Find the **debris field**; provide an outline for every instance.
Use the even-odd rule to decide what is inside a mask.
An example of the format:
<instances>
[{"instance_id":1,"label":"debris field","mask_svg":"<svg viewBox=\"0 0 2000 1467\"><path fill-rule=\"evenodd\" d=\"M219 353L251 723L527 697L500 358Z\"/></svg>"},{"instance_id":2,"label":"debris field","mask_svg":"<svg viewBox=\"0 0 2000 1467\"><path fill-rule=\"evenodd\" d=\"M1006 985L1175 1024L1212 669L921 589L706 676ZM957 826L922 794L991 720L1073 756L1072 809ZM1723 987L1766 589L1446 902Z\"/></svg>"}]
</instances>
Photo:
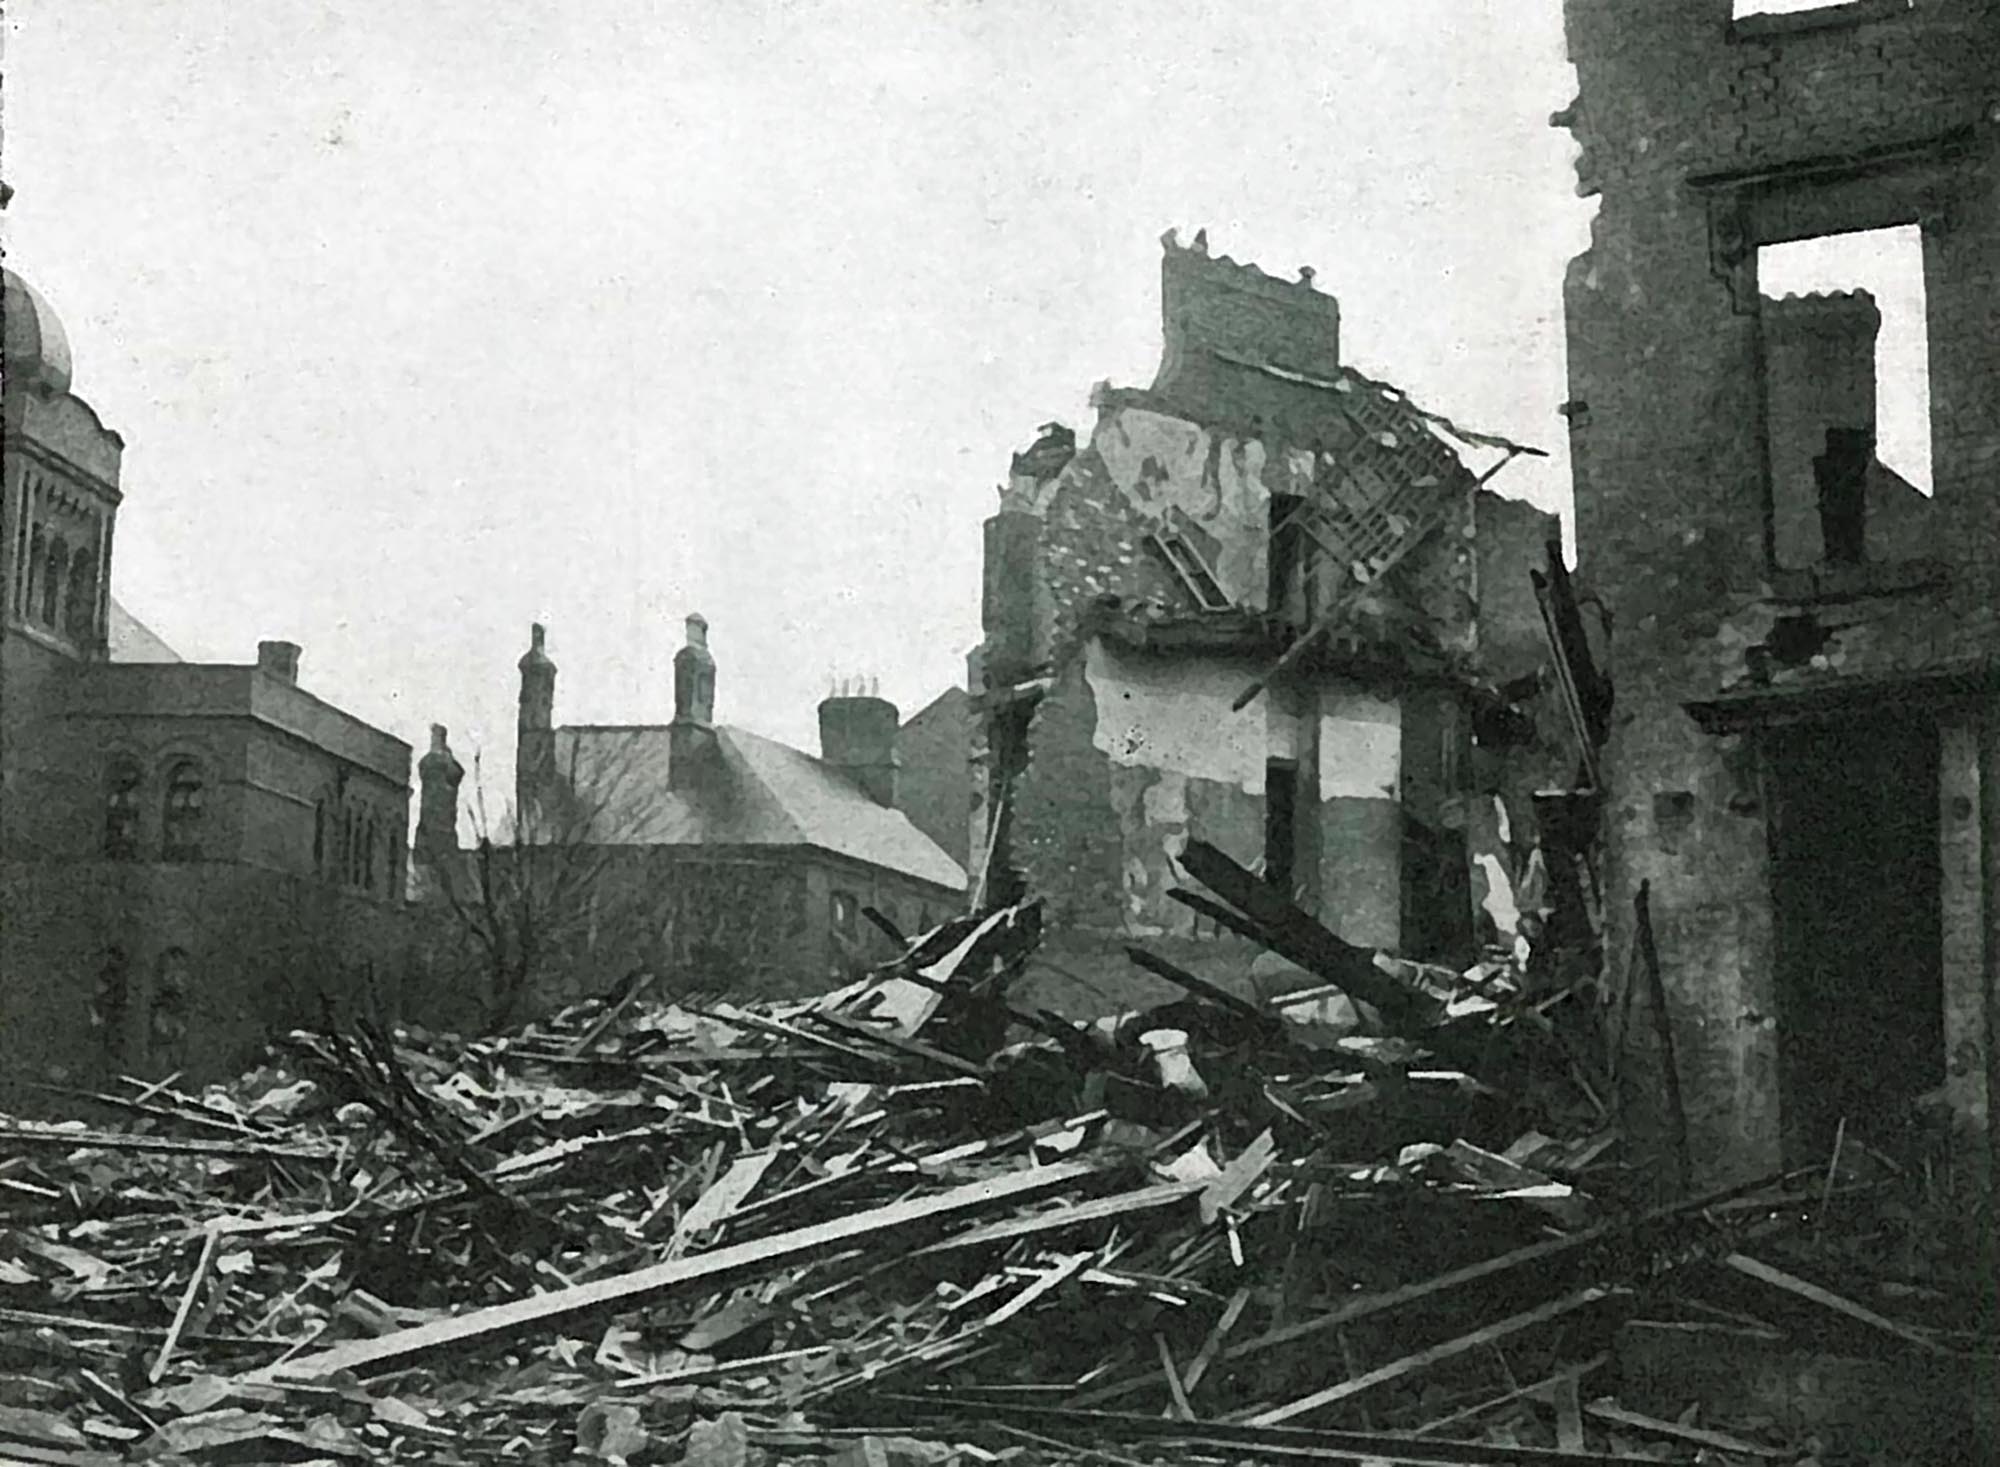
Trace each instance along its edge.
<instances>
[{"instance_id":1,"label":"debris field","mask_svg":"<svg viewBox=\"0 0 2000 1467\"><path fill-rule=\"evenodd\" d=\"M1907 1422L1879 1404L1896 1380L1973 1379L1982 1335L1958 1247L1927 1219L1924 1176L1851 1135L1819 1166L1660 1206L1624 1146L1595 981L1554 989L1514 952L1458 973L1353 948L1218 851L1193 844L1185 866L1204 886L1181 899L1296 966L1292 991L1252 1000L1134 948L1131 959L1181 989L1176 1003L1085 1025L1010 1000L1040 934L1033 901L946 923L860 983L811 999L744 1006L630 977L612 993L505 1035L470 1039L354 1022L291 1035L241 1081L192 1093L167 1081L68 1097L82 1121L0 1123L0 1462L692 1462L701 1464L1250 1461L1375 1464L1920 1461ZM1867 1378L1802 1418L1758 1396L1759 1371L1788 1352L1814 1351ZM1922 1402L1946 1453L1970 1427Z\"/></svg>"}]
</instances>

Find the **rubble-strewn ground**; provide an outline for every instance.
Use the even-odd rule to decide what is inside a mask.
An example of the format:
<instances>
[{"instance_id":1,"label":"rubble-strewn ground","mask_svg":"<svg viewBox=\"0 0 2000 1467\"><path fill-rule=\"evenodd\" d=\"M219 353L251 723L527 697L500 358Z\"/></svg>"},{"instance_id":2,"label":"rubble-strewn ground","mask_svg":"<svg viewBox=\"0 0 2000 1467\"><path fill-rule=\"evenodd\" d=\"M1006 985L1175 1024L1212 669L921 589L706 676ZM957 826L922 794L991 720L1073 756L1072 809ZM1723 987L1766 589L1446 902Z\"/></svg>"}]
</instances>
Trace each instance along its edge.
<instances>
[{"instance_id":1,"label":"rubble-strewn ground","mask_svg":"<svg viewBox=\"0 0 2000 1467\"><path fill-rule=\"evenodd\" d=\"M744 1007L657 994L646 980L513 1033L479 1040L368 1028L296 1034L239 1083L200 1092L136 1082L75 1104L90 1122L0 1125L0 1462L692 1461L724 1465L835 1458L845 1467L954 1460L1504 1462L1977 1460L1970 1438L1976 1239L1951 1233L1925 1176L1851 1139L1821 1167L1647 1212L1608 1103L1614 1089L1585 990L1543 992L1508 955L1459 974L1359 953L1208 855L1209 906L1296 963L1302 988L1254 1004L1182 975L1184 1002L1088 1028L1010 1008L1006 992L1039 936L1033 904L948 924L866 983L814 1000Z\"/></svg>"}]
</instances>

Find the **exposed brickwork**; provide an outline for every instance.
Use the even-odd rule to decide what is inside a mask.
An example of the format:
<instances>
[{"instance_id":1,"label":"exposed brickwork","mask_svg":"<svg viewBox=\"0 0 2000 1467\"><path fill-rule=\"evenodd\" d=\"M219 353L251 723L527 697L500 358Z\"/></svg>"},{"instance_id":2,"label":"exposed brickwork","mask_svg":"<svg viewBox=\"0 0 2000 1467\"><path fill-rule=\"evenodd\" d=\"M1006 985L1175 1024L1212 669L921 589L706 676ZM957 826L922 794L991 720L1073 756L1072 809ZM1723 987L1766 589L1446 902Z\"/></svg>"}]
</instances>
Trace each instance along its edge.
<instances>
[{"instance_id":1,"label":"exposed brickwork","mask_svg":"<svg viewBox=\"0 0 2000 1467\"><path fill-rule=\"evenodd\" d=\"M1121 930L1123 910L1123 833L1112 795L1113 766L1108 755L1095 747L1096 706L1080 657L1073 659L1038 705L1028 728L1028 764L1012 790L1011 853L1031 892L1045 897L1051 924L1103 933Z\"/></svg>"},{"instance_id":2,"label":"exposed brickwork","mask_svg":"<svg viewBox=\"0 0 2000 1467\"><path fill-rule=\"evenodd\" d=\"M1989 110L2000 91L2000 10L1988 0L1927 0L1906 11L1867 4L1798 24L1730 26L1728 0L1567 0L1567 32L1582 96L1562 117L1581 142L1580 191L1603 195L1590 250L1571 265L1566 287L1578 541L1585 575L1613 616L1617 717L1605 758L1608 951L1615 972L1631 953L1633 895L1649 881L1699 1166L1706 1176L1754 1172L1777 1160L1780 1130L1768 850L1754 736L1704 734L1682 706L1751 687L1807 690L1981 661L1995 650L1993 552L2000 543L2000 291L2000 177ZM1955 563L1947 588L1800 607L1770 559L1769 426L1754 248L1791 237L1912 223L1923 226L1931 351L1938 553ZM1823 646L1773 658L1774 628L1801 610L1827 639ZM1656 1055L1639 1055L1630 1073L1637 1101L1657 1100ZM1947 969L1946 987L1986 981L1961 967Z\"/></svg>"}]
</instances>

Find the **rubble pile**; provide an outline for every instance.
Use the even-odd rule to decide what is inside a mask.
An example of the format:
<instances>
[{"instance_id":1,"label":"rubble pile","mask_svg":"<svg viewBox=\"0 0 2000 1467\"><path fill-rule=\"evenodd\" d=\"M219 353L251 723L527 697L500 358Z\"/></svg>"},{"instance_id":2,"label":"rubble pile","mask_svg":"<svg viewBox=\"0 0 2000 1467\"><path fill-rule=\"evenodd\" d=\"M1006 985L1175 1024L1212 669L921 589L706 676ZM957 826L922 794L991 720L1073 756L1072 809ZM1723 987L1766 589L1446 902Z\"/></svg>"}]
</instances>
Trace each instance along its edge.
<instances>
[{"instance_id":1,"label":"rubble pile","mask_svg":"<svg viewBox=\"0 0 2000 1467\"><path fill-rule=\"evenodd\" d=\"M1854 1280L1881 1258L1884 1203L1909 1185L1856 1139L1830 1165L1649 1210L1622 1153L1590 994L1540 990L1513 953L1457 973L1353 949L1218 852L1196 845L1185 863L1208 889L1183 899L1297 965L1293 990L1254 1001L1135 949L1132 959L1180 987L1182 1001L1092 1026L1017 1008L1008 996L1039 938L1033 902L946 924L860 984L812 1000L751 1006L659 994L648 978L505 1036L472 1039L359 1025L293 1035L241 1082L195 1094L161 1083L90 1097L104 1121L0 1125L0 1462L680 1461L708 1464L1315 1459L1396 1463L1843 1460L1787 1422L1673 1398L1677 1341L1711 1328L1776 1345L1852 1338L1856 1352L1937 1372L1965 1354L1973 1321L1953 1317L1933 1260L1906 1249L1902 1281L1859 1302Z\"/></svg>"}]
</instances>

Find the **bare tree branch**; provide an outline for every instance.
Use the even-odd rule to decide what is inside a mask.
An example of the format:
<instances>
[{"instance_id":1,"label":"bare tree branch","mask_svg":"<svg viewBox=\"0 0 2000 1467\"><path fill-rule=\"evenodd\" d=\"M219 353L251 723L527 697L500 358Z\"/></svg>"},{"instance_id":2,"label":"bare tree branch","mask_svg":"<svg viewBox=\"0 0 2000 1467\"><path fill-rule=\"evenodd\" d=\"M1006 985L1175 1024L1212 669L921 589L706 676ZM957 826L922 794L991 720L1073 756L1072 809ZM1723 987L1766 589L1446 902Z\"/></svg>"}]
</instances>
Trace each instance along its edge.
<instances>
[{"instance_id":1,"label":"bare tree branch","mask_svg":"<svg viewBox=\"0 0 2000 1467\"><path fill-rule=\"evenodd\" d=\"M442 865L437 883L440 911L461 952L484 977L488 1029L506 1028L515 1021L540 980L565 963L587 961L599 925L607 919L623 934L643 933L651 946L663 923L645 908L644 893L621 888L617 870L646 839L661 770L647 768L645 731L629 729L557 730L559 757L554 766L529 782L498 830L488 812L481 763L476 755L469 815L476 845Z\"/></svg>"}]
</instances>

